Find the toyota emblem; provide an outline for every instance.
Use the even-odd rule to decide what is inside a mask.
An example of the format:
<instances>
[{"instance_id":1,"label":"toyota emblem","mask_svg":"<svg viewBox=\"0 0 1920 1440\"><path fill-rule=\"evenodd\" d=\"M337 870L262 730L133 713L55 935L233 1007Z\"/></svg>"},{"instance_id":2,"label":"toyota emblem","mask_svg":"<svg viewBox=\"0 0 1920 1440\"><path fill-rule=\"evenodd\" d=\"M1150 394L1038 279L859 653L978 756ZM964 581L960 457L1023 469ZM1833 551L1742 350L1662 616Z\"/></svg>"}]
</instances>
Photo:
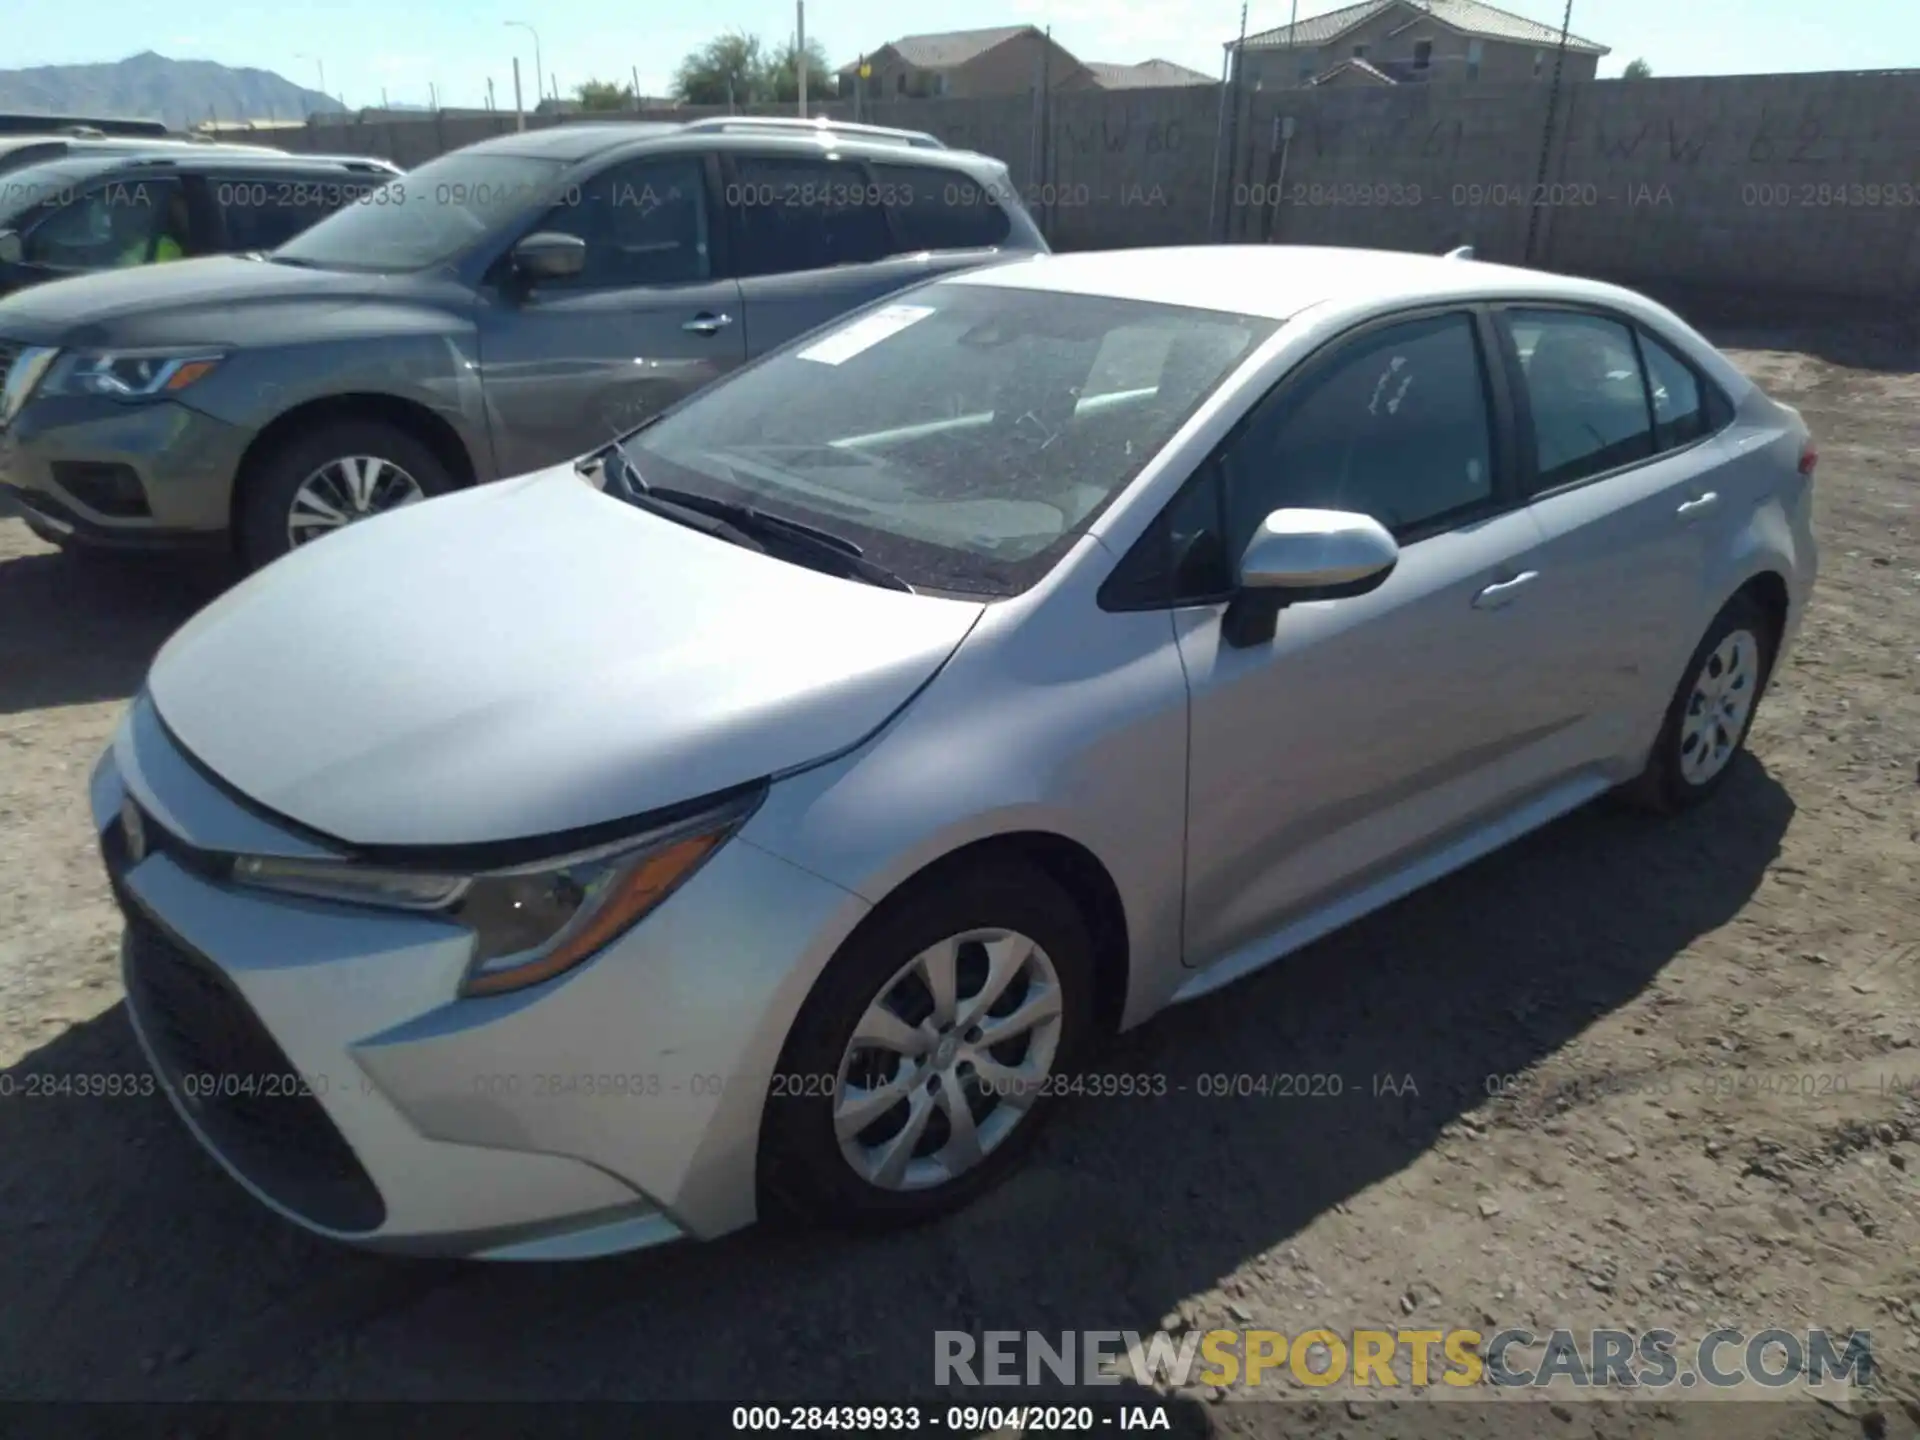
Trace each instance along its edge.
<instances>
[{"instance_id":1,"label":"toyota emblem","mask_svg":"<svg viewBox=\"0 0 1920 1440\"><path fill-rule=\"evenodd\" d=\"M120 819L130 864L138 864L147 856L148 844L143 818L138 807L131 799L126 799L121 808Z\"/></svg>"}]
</instances>

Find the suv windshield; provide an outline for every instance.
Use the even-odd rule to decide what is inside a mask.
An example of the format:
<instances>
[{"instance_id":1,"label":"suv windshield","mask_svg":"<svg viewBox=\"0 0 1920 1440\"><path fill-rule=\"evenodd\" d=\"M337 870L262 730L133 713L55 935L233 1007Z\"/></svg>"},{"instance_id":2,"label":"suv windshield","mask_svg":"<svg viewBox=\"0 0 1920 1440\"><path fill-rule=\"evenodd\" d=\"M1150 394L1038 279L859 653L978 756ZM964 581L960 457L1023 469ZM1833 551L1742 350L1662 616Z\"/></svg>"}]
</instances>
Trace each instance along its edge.
<instances>
[{"instance_id":1,"label":"suv windshield","mask_svg":"<svg viewBox=\"0 0 1920 1440\"><path fill-rule=\"evenodd\" d=\"M1038 580L1231 371L1275 328L1272 320L1110 298L963 283L937 283L866 311L740 371L630 437L623 450L646 484L725 499L832 531L920 590L1013 595Z\"/></svg>"},{"instance_id":2,"label":"suv windshield","mask_svg":"<svg viewBox=\"0 0 1920 1440\"><path fill-rule=\"evenodd\" d=\"M274 260L332 269L379 272L419 271L451 261L517 213L556 201L562 162L536 157L455 152L396 178L342 208L274 251Z\"/></svg>"}]
</instances>

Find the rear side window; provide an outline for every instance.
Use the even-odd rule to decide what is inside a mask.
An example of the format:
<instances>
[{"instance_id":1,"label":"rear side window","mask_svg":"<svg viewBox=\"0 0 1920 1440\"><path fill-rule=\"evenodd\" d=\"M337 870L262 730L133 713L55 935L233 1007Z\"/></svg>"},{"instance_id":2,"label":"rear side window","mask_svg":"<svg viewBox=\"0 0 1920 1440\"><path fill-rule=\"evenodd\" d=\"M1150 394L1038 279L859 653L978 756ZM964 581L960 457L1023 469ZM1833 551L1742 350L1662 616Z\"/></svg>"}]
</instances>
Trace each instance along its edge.
<instances>
[{"instance_id":1,"label":"rear side window","mask_svg":"<svg viewBox=\"0 0 1920 1440\"><path fill-rule=\"evenodd\" d=\"M231 175L209 178L214 204L220 215L224 232L224 249L237 252L269 250L279 247L339 207L351 192L344 177L274 177Z\"/></svg>"},{"instance_id":2,"label":"rear side window","mask_svg":"<svg viewBox=\"0 0 1920 1440\"><path fill-rule=\"evenodd\" d=\"M1684 446L1706 435L1709 429L1707 407L1700 382L1694 371L1658 340L1641 330L1640 339L1654 415L1655 450L1660 452Z\"/></svg>"},{"instance_id":3,"label":"rear side window","mask_svg":"<svg viewBox=\"0 0 1920 1440\"><path fill-rule=\"evenodd\" d=\"M737 155L724 198L739 241L739 274L752 276L805 271L881 260L894 248L876 188L858 165L821 159Z\"/></svg>"},{"instance_id":4,"label":"rear side window","mask_svg":"<svg viewBox=\"0 0 1920 1440\"><path fill-rule=\"evenodd\" d=\"M1621 322L1581 312L1513 309L1504 313L1523 372L1536 449L1536 474L1531 488L1537 493L1571 483L1650 456L1654 450L1647 394L1632 333Z\"/></svg>"},{"instance_id":5,"label":"rear side window","mask_svg":"<svg viewBox=\"0 0 1920 1440\"><path fill-rule=\"evenodd\" d=\"M877 163L872 166L876 184L885 203L897 243L896 248L903 253L995 247L1005 243L1012 230L1009 219L990 187L981 185L962 172L932 167Z\"/></svg>"}]
</instances>

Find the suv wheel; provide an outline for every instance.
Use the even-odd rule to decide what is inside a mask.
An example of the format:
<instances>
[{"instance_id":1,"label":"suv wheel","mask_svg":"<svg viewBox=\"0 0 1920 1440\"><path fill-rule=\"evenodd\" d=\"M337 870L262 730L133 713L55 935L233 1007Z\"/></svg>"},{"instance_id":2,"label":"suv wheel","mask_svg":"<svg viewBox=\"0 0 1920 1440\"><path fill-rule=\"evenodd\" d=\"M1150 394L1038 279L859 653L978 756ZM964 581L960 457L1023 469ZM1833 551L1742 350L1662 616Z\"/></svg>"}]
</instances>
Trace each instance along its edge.
<instances>
[{"instance_id":1,"label":"suv wheel","mask_svg":"<svg viewBox=\"0 0 1920 1440\"><path fill-rule=\"evenodd\" d=\"M254 570L287 552L358 521L457 488L454 479L428 447L408 432L381 421L350 419L325 423L298 433L270 453L245 482L241 503L239 543L242 559Z\"/></svg>"}]
</instances>

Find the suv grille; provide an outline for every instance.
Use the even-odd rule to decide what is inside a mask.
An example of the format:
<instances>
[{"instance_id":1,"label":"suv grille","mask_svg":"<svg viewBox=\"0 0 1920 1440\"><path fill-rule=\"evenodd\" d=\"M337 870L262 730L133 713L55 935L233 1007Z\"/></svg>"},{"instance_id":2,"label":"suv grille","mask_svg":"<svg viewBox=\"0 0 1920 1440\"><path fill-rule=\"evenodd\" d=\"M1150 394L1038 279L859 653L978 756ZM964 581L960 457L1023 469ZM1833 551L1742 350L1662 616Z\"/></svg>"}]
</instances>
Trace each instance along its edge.
<instances>
[{"instance_id":1,"label":"suv grille","mask_svg":"<svg viewBox=\"0 0 1920 1440\"><path fill-rule=\"evenodd\" d=\"M125 975L128 999L162 1073L213 1149L268 1197L315 1224L342 1232L368 1232L382 1224L386 1209L375 1185L317 1098L295 1076L294 1067L236 989L215 966L168 934L134 902L121 881L126 863L124 836L116 823L101 836L110 876L128 924Z\"/></svg>"}]
</instances>

